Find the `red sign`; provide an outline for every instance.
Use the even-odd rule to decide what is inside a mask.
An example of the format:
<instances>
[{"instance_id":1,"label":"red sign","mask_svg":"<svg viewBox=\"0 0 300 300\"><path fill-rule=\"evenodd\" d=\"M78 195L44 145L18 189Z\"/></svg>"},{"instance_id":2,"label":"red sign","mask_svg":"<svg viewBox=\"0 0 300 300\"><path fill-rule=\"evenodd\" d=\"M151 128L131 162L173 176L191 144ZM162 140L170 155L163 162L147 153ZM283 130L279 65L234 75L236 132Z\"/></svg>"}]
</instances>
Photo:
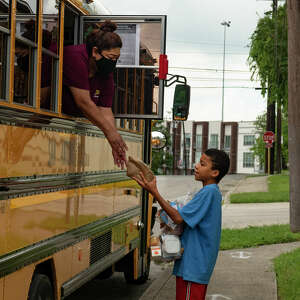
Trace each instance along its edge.
<instances>
[{"instance_id":1,"label":"red sign","mask_svg":"<svg viewBox=\"0 0 300 300\"><path fill-rule=\"evenodd\" d=\"M266 143L265 146L265 148L272 148L273 146L273 144L271 143Z\"/></svg>"},{"instance_id":2,"label":"red sign","mask_svg":"<svg viewBox=\"0 0 300 300\"><path fill-rule=\"evenodd\" d=\"M266 131L263 136L263 138L264 142L268 144L272 144L274 142L275 138L275 134L271 131Z\"/></svg>"}]
</instances>

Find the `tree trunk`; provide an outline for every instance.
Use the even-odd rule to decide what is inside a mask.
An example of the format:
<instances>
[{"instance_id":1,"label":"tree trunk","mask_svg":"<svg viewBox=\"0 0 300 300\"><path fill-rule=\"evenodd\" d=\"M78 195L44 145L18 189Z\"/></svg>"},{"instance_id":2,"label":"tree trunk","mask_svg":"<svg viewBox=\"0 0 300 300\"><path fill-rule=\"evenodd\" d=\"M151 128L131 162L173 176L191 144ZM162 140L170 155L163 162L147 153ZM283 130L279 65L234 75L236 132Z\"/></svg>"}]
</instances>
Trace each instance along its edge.
<instances>
[{"instance_id":1,"label":"tree trunk","mask_svg":"<svg viewBox=\"0 0 300 300\"><path fill-rule=\"evenodd\" d=\"M289 78L288 83L288 116L289 136L288 140L290 177L290 225L293 232L300 232L300 153L300 75L300 38L299 40L300 32L300 0L288 0L288 70L288 74Z\"/></svg>"}]
</instances>

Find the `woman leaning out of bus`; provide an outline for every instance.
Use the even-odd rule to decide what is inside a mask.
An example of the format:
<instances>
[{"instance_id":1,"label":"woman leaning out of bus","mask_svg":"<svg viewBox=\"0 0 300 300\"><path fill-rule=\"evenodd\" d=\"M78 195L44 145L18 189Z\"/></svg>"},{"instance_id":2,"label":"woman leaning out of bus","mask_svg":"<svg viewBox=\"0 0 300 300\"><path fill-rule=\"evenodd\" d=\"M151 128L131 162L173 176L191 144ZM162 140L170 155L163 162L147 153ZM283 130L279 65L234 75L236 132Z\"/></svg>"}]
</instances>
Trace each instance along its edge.
<instances>
[{"instance_id":1,"label":"woman leaning out of bus","mask_svg":"<svg viewBox=\"0 0 300 300\"><path fill-rule=\"evenodd\" d=\"M68 46L64 47L63 90L63 94L62 109L64 113L78 117L85 116L95 125L102 130L111 146L114 163L123 169L126 162L126 154L127 146L116 129L114 116L111 108L114 94L114 87L113 72L120 54L122 43L120 36L114 32L117 28L116 24L106 20L99 28L94 30L87 36L85 44Z\"/></svg>"}]
</instances>

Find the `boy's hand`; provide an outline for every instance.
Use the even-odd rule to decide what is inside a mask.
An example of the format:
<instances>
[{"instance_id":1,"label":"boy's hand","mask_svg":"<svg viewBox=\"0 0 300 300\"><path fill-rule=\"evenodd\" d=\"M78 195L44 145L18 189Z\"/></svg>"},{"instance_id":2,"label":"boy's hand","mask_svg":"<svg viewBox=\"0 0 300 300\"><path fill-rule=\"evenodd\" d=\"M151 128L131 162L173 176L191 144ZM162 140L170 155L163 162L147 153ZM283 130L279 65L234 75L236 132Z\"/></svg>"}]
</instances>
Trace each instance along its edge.
<instances>
[{"instance_id":1,"label":"boy's hand","mask_svg":"<svg viewBox=\"0 0 300 300\"><path fill-rule=\"evenodd\" d=\"M139 176L140 174L141 179L137 178L138 177L133 177L134 180L141 186L153 195L154 194L157 192L156 177L151 181L147 181L142 172L140 172Z\"/></svg>"}]
</instances>

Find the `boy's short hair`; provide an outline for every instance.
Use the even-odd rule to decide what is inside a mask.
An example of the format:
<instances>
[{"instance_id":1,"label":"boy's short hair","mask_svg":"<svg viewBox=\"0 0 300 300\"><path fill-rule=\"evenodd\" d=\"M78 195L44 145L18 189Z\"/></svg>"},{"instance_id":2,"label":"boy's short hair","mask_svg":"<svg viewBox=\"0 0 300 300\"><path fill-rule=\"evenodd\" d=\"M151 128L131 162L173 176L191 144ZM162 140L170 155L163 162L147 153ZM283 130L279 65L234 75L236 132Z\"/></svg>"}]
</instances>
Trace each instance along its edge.
<instances>
[{"instance_id":1,"label":"boy's short hair","mask_svg":"<svg viewBox=\"0 0 300 300\"><path fill-rule=\"evenodd\" d=\"M204 154L211 158L212 164L212 168L213 170L217 170L219 171L219 175L216 178L217 183L219 183L222 178L226 175L229 169L230 163L230 159L228 155L225 151L212 148L205 151Z\"/></svg>"}]
</instances>

